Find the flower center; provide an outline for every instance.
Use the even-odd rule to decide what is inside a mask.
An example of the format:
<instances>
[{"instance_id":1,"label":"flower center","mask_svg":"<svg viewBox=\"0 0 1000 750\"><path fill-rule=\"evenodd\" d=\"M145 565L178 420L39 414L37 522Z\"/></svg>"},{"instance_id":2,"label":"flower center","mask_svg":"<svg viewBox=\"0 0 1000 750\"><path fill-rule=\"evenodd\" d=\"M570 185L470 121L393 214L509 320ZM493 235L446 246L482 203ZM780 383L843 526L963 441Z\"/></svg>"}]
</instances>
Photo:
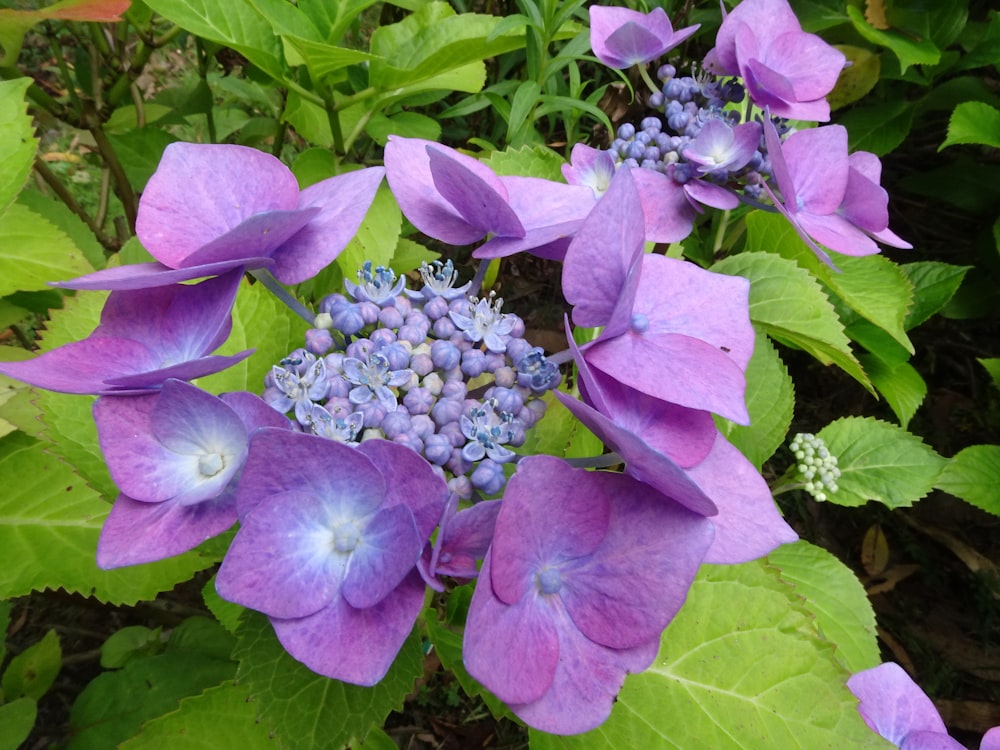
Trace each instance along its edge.
<instances>
[{"instance_id":1,"label":"flower center","mask_svg":"<svg viewBox=\"0 0 1000 750\"><path fill-rule=\"evenodd\" d=\"M334 537L333 541L334 551L345 554L352 552L357 546L360 540L361 533L356 524L352 521L347 521L336 526L333 531Z\"/></svg>"},{"instance_id":2,"label":"flower center","mask_svg":"<svg viewBox=\"0 0 1000 750\"><path fill-rule=\"evenodd\" d=\"M543 571L537 575L537 583L540 593L549 595L558 593L562 586L562 580L561 575L558 570L550 568Z\"/></svg>"},{"instance_id":3,"label":"flower center","mask_svg":"<svg viewBox=\"0 0 1000 750\"><path fill-rule=\"evenodd\" d=\"M198 466L199 472L206 477L213 477L225 468L225 461L222 455L218 453L208 453L199 457Z\"/></svg>"}]
</instances>

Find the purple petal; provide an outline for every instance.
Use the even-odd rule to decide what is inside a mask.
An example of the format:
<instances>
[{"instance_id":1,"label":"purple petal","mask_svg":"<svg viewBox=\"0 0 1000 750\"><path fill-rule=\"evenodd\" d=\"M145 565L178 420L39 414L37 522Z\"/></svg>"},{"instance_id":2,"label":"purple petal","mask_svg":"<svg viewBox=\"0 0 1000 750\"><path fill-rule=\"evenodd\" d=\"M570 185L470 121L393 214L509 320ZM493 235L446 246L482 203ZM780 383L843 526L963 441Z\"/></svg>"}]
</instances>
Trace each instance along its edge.
<instances>
[{"instance_id":1,"label":"purple petal","mask_svg":"<svg viewBox=\"0 0 1000 750\"><path fill-rule=\"evenodd\" d=\"M31 359L18 362L0 362L0 373L37 387L59 392L78 394L97 394L112 393L119 390L105 382L108 378L124 373L140 372L154 365L155 357L147 347L134 340L107 337L93 337L64 345Z\"/></svg>"},{"instance_id":2,"label":"purple petal","mask_svg":"<svg viewBox=\"0 0 1000 750\"><path fill-rule=\"evenodd\" d=\"M559 637L545 604L530 597L511 606L498 599L490 583L492 579L491 552L486 555L469 608L463 643L463 661L469 673L506 703L522 703L537 700L549 689L559 664Z\"/></svg>"},{"instance_id":3,"label":"purple petal","mask_svg":"<svg viewBox=\"0 0 1000 750\"><path fill-rule=\"evenodd\" d=\"M767 65L790 80L794 89L794 99L785 101L804 103L823 99L832 91L846 62L844 54L814 34L799 32L790 32L774 37L768 47L765 59ZM826 121L827 117L818 121Z\"/></svg>"},{"instance_id":4,"label":"purple petal","mask_svg":"<svg viewBox=\"0 0 1000 750\"><path fill-rule=\"evenodd\" d=\"M648 491L630 477L610 472L593 472L589 475L591 492L602 492L608 499L611 509L608 532L598 549L591 555L567 566L560 595L576 627L593 642L612 648L632 648L656 640L681 607L713 537L712 522Z\"/></svg>"},{"instance_id":5,"label":"purple petal","mask_svg":"<svg viewBox=\"0 0 1000 750\"><path fill-rule=\"evenodd\" d=\"M794 185L798 210L818 215L832 214L841 204L846 192L849 172L847 130L841 125L830 125L796 132L789 136L782 145L782 152L787 164Z\"/></svg>"},{"instance_id":6,"label":"purple petal","mask_svg":"<svg viewBox=\"0 0 1000 750\"><path fill-rule=\"evenodd\" d=\"M404 504L381 508L366 524L362 532L361 541L351 554L350 562L341 592L346 601L353 607L361 609L373 606L387 596L413 569L424 545L424 539L419 536L411 510Z\"/></svg>"},{"instance_id":7,"label":"purple petal","mask_svg":"<svg viewBox=\"0 0 1000 750\"><path fill-rule=\"evenodd\" d=\"M838 214L818 216L800 211L796 218L803 231L819 243L835 251L846 255L861 256L879 253L878 245L863 231Z\"/></svg>"},{"instance_id":8,"label":"purple petal","mask_svg":"<svg viewBox=\"0 0 1000 750\"><path fill-rule=\"evenodd\" d=\"M436 189L472 227L482 230L483 234L490 233L507 237L524 237L524 228L508 202L506 190L501 191L466 166L438 148L428 146L427 151L432 179Z\"/></svg>"},{"instance_id":9,"label":"purple petal","mask_svg":"<svg viewBox=\"0 0 1000 750\"><path fill-rule=\"evenodd\" d=\"M274 251L306 225L318 212L317 208L283 211L268 211L251 216L237 226L186 256L180 266L185 268L258 256L270 256Z\"/></svg>"},{"instance_id":10,"label":"purple petal","mask_svg":"<svg viewBox=\"0 0 1000 750\"><path fill-rule=\"evenodd\" d=\"M280 413L269 405L260 397L253 393L240 391L222 394L221 398L239 417L243 423L248 433L263 427L271 427L289 429L291 425L287 417Z\"/></svg>"},{"instance_id":11,"label":"purple petal","mask_svg":"<svg viewBox=\"0 0 1000 750\"><path fill-rule=\"evenodd\" d=\"M174 143L167 146L159 165L143 192L136 223L137 234L144 247L159 261L173 268L181 266L187 256L238 226L251 216L263 212L295 209L298 196L298 186L290 170L274 157L258 150L241 146Z\"/></svg>"},{"instance_id":12,"label":"purple petal","mask_svg":"<svg viewBox=\"0 0 1000 750\"><path fill-rule=\"evenodd\" d=\"M108 377L106 382L110 388L101 392L121 395L146 391L158 387L168 379L174 379L188 381L223 370L245 359L254 353L254 350L246 350L235 355L225 356L220 355L203 357L156 370L148 370L140 374Z\"/></svg>"},{"instance_id":13,"label":"purple petal","mask_svg":"<svg viewBox=\"0 0 1000 750\"><path fill-rule=\"evenodd\" d=\"M265 256L255 258L245 258L179 269L172 269L158 262L133 264L101 270L72 280L60 282L48 282L53 287L81 290L110 290L121 291L145 289L160 286L166 286L194 279L219 275L238 267L252 269L270 266L273 261Z\"/></svg>"},{"instance_id":14,"label":"purple petal","mask_svg":"<svg viewBox=\"0 0 1000 750\"><path fill-rule=\"evenodd\" d=\"M550 456L536 455L523 458L507 484L495 528L493 546L492 588L498 598L508 604L517 603L534 585L533 576L544 565L589 554L597 548L606 533L610 511L606 497L591 490L587 471L573 468L563 460Z\"/></svg>"},{"instance_id":15,"label":"purple petal","mask_svg":"<svg viewBox=\"0 0 1000 750\"><path fill-rule=\"evenodd\" d=\"M985 734L982 739L979 750L1000 750L1000 726L989 729Z\"/></svg>"},{"instance_id":16,"label":"purple petal","mask_svg":"<svg viewBox=\"0 0 1000 750\"><path fill-rule=\"evenodd\" d=\"M238 510L241 518L270 496L292 490L307 492L330 503L337 513L359 518L371 513L383 502L386 492L386 484L382 474L367 457L353 447L318 436L265 426L251 437L249 454L237 490Z\"/></svg>"},{"instance_id":17,"label":"purple petal","mask_svg":"<svg viewBox=\"0 0 1000 750\"><path fill-rule=\"evenodd\" d=\"M688 471L689 476L718 505L718 514L712 518L715 529L715 537L705 557L705 562L715 564L737 564L759 558L781 545L795 542L799 537L780 515L766 482L747 459L721 435L718 435L712 450L706 459Z\"/></svg>"},{"instance_id":18,"label":"purple petal","mask_svg":"<svg viewBox=\"0 0 1000 750\"><path fill-rule=\"evenodd\" d=\"M898 664L887 662L855 674L847 680L847 686L860 701L858 709L868 725L878 734L896 745L900 745L909 733L917 731L948 733L946 728L931 700Z\"/></svg>"},{"instance_id":19,"label":"purple petal","mask_svg":"<svg viewBox=\"0 0 1000 750\"><path fill-rule=\"evenodd\" d=\"M739 199L734 193L719 185L699 179L695 179L684 184L683 189L688 196L700 204L724 210L729 210L736 207L739 203Z\"/></svg>"},{"instance_id":20,"label":"purple petal","mask_svg":"<svg viewBox=\"0 0 1000 750\"><path fill-rule=\"evenodd\" d=\"M483 560L493 538L496 519L502 503L501 499L480 502L455 514L442 524L441 541L432 572L436 575L445 575L461 578L475 578L478 574L476 561Z\"/></svg>"},{"instance_id":21,"label":"purple petal","mask_svg":"<svg viewBox=\"0 0 1000 750\"><path fill-rule=\"evenodd\" d=\"M918 731L908 734L900 746L900 750L966 750L966 746L955 740L945 733L925 731Z\"/></svg>"},{"instance_id":22,"label":"purple petal","mask_svg":"<svg viewBox=\"0 0 1000 750\"><path fill-rule=\"evenodd\" d=\"M302 229L272 253L275 263L273 275L284 284L297 284L313 277L334 260L356 234L370 207L385 174L384 167L371 167L328 178L303 190L299 197L299 209L319 207L319 213Z\"/></svg>"},{"instance_id":23,"label":"purple petal","mask_svg":"<svg viewBox=\"0 0 1000 750\"><path fill-rule=\"evenodd\" d=\"M343 519L326 499L309 492L295 490L268 496L240 520L241 525L221 565L216 582L218 593L225 599L279 618L303 617L318 612L338 597L348 563L348 555L334 550L334 526Z\"/></svg>"},{"instance_id":24,"label":"purple petal","mask_svg":"<svg viewBox=\"0 0 1000 750\"><path fill-rule=\"evenodd\" d=\"M418 573L414 571L395 590L373 607L357 610L338 597L327 607L308 617L297 619L271 619L276 635L289 654L318 674L358 685L373 686L385 676L410 632L423 606L425 587Z\"/></svg>"},{"instance_id":25,"label":"purple petal","mask_svg":"<svg viewBox=\"0 0 1000 750\"><path fill-rule=\"evenodd\" d=\"M653 170L639 168L631 170L638 190L645 224L645 240L653 242L668 243L681 241L691 233L694 221L697 214L687 198L683 187L667 176Z\"/></svg>"},{"instance_id":26,"label":"purple petal","mask_svg":"<svg viewBox=\"0 0 1000 750\"><path fill-rule=\"evenodd\" d=\"M738 75L740 71L736 53L736 36L741 26L746 26L763 39L757 46L767 47L767 40L786 33L802 31L799 21L786 0L742 0L725 18L716 36L716 46L710 54L727 75Z\"/></svg>"},{"instance_id":27,"label":"purple petal","mask_svg":"<svg viewBox=\"0 0 1000 750\"><path fill-rule=\"evenodd\" d=\"M795 184L788 166L781 141L774 124L771 119L769 112L765 112L763 123L763 130L768 158L771 164L775 182L784 202L785 209L792 215L798 211L798 201Z\"/></svg>"},{"instance_id":28,"label":"purple petal","mask_svg":"<svg viewBox=\"0 0 1000 750\"><path fill-rule=\"evenodd\" d=\"M156 503L140 502L123 494L118 496L102 528L97 549L97 566L105 570L125 566L152 562L174 556L193 549L206 540L230 528L236 521L235 501L231 493L225 493L217 498L191 506L184 506L170 502Z\"/></svg>"}]
</instances>

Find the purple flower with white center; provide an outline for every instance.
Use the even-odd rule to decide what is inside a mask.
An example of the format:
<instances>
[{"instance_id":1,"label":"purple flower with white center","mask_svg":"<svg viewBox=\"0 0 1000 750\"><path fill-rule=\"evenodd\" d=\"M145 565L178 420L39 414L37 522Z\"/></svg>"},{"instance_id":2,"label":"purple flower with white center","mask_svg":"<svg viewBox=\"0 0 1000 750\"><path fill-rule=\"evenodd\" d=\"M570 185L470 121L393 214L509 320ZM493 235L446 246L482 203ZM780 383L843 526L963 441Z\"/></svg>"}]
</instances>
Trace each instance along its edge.
<instances>
[{"instance_id":1,"label":"purple flower with white center","mask_svg":"<svg viewBox=\"0 0 1000 750\"><path fill-rule=\"evenodd\" d=\"M234 525L237 515L232 486L246 459L250 434L259 427L289 428L288 421L253 394L241 392L216 397L182 381L168 380L157 394L124 397L104 395L95 402L93 410L101 448L112 477L121 492L102 529L97 552L97 564L105 569L154 561L185 552Z\"/></svg>"},{"instance_id":2,"label":"purple flower with white center","mask_svg":"<svg viewBox=\"0 0 1000 750\"><path fill-rule=\"evenodd\" d=\"M31 360L0 363L0 373L47 390L79 394L134 394L159 388L169 378L188 380L220 371L248 357L252 350L229 356L210 355L228 338L232 324L230 311L242 277L241 270L233 270L221 276L193 285L173 285L144 290L115 291L110 294L101 315L101 322L89 337L48 351Z\"/></svg>"},{"instance_id":3,"label":"purple flower with white center","mask_svg":"<svg viewBox=\"0 0 1000 750\"><path fill-rule=\"evenodd\" d=\"M704 124L696 137L685 146L682 153L685 159L698 165L698 173L725 178L729 173L739 170L750 161L760 144L761 134L761 125L756 122L743 123L734 128L721 119L711 119Z\"/></svg>"},{"instance_id":4,"label":"purple flower with white center","mask_svg":"<svg viewBox=\"0 0 1000 750\"><path fill-rule=\"evenodd\" d=\"M511 440L513 436L511 425L515 417L508 412L496 411L496 399L489 399L481 405L472 408L468 416L462 415L460 425L463 433L469 441L461 451L463 459L471 463L487 457L498 463L505 463L515 458L516 454L503 446Z\"/></svg>"},{"instance_id":5,"label":"purple flower with white center","mask_svg":"<svg viewBox=\"0 0 1000 750\"><path fill-rule=\"evenodd\" d=\"M965 750L965 746L949 736L945 725L932 701L904 670L898 664L887 662L855 674L847 680L847 686L860 701L858 710L868 726L877 734L903 750ZM998 750L1000 746L1000 727L995 727L984 734L979 750Z\"/></svg>"},{"instance_id":6,"label":"purple flower with white center","mask_svg":"<svg viewBox=\"0 0 1000 750\"><path fill-rule=\"evenodd\" d=\"M845 55L815 35L804 32L787 0L743 0L724 20L718 31L715 47L705 59L705 68L719 75L739 75L743 80L750 98L761 108L768 108L776 116L815 121L829 121L830 109L825 98L834 87L846 61Z\"/></svg>"},{"instance_id":7,"label":"purple flower with white center","mask_svg":"<svg viewBox=\"0 0 1000 750\"><path fill-rule=\"evenodd\" d=\"M354 447L310 435L265 429L255 434L236 494L241 525L217 575L216 587L221 597L267 614L286 651L318 674L359 685L374 685L385 675L422 609L425 586L416 566L429 535L441 517L448 494L446 483L422 457L408 448L383 440L371 440Z\"/></svg>"},{"instance_id":8,"label":"purple flower with white center","mask_svg":"<svg viewBox=\"0 0 1000 750\"><path fill-rule=\"evenodd\" d=\"M428 302L436 298L442 298L447 302L464 296L471 285L471 281L459 287L454 287L459 275L451 259L445 261L435 260L429 264L422 261L419 271L423 284L422 289L417 292L406 290L407 295L413 299L422 299Z\"/></svg>"},{"instance_id":9,"label":"purple flower with white center","mask_svg":"<svg viewBox=\"0 0 1000 750\"><path fill-rule=\"evenodd\" d=\"M561 459L541 455L524 458L508 484L495 525L493 542L483 564L469 610L462 654L467 670L532 727L554 734L576 734L596 727L607 718L626 674L648 668L658 651L660 635L681 606L712 538L712 522L662 498L627 475L574 469Z\"/></svg>"},{"instance_id":10,"label":"purple flower with white center","mask_svg":"<svg viewBox=\"0 0 1000 750\"><path fill-rule=\"evenodd\" d=\"M365 261L362 267L357 273L359 283L355 284L345 278L344 283L347 290L356 301L361 302L367 301L380 306L391 303L397 296L401 294L405 285L405 277L400 277L397 282L397 277L394 271L381 265L374 267L371 261Z\"/></svg>"},{"instance_id":11,"label":"purple flower with white center","mask_svg":"<svg viewBox=\"0 0 1000 750\"><path fill-rule=\"evenodd\" d=\"M301 373L287 367L273 366L271 375L276 389L268 400L272 407L283 414L294 408L296 420L303 425L307 425L307 417L312 410L313 404L325 398L329 389L327 378L326 362L322 357L314 361Z\"/></svg>"},{"instance_id":12,"label":"purple flower with white center","mask_svg":"<svg viewBox=\"0 0 1000 750\"><path fill-rule=\"evenodd\" d=\"M367 358L363 361L354 357L345 357L343 361L343 377L357 387L350 390L348 397L352 403L359 405L365 404L374 399L388 411L396 410L397 396L389 387L398 387L408 383L413 372L409 369L391 370L388 358L376 350L368 354Z\"/></svg>"},{"instance_id":13,"label":"purple flower with white center","mask_svg":"<svg viewBox=\"0 0 1000 750\"><path fill-rule=\"evenodd\" d=\"M517 324L517 316L500 312L504 301L496 296L496 292L490 292L489 297L477 298L470 298L468 305L468 315L452 311L448 316L468 341L475 343L482 341L490 352L503 353L507 347L504 337L509 336Z\"/></svg>"},{"instance_id":14,"label":"purple flower with white center","mask_svg":"<svg viewBox=\"0 0 1000 750\"><path fill-rule=\"evenodd\" d=\"M696 25L675 31L665 11L661 8L655 8L652 12L645 14L625 8L614 7L592 6L590 10L590 40L595 56L608 67L622 69L637 65L642 65L662 56L692 35L700 26Z\"/></svg>"},{"instance_id":15,"label":"purple flower with white center","mask_svg":"<svg viewBox=\"0 0 1000 750\"><path fill-rule=\"evenodd\" d=\"M140 289L219 274L237 267L269 267L275 277L285 284L296 284L313 277L336 258L360 227L386 170L378 166L334 176L300 191L293 173L276 158L256 149L235 145L175 143L168 145L157 169L147 184L139 204L136 226L137 236L157 262L128 265L100 271L57 286L79 289Z\"/></svg>"},{"instance_id":16,"label":"purple flower with white center","mask_svg":"<svg viewBox=\"0 0 1000 750\"><path fill-rule=\"evenodd\" d=\"M572 185L582 185L592 189L595 199L600 199L608 189L615 174L616 168L615 161L609 152L593 148L582 143L576 143L572 149L570 163L562 165L562 173L567 182Z\"/></svg>"}]
</instances>

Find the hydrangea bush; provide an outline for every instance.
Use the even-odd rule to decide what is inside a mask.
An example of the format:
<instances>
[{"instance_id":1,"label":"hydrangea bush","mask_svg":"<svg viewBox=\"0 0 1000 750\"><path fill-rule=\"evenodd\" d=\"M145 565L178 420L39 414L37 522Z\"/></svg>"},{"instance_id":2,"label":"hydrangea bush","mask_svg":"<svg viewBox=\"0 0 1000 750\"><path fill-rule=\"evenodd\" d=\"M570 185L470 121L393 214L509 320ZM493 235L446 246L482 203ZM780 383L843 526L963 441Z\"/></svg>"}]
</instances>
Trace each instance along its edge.
<instances>
[{"instance_id":1,"label":"hydrangea bush","mask_svg":"<svg viewBox=\"0 0 1000 750\"><path fill-rule=\"evenodd\" d=\"M916 407L907 330L942 308L957 285L939 273L908 271L880 255L880 247L911 248L892 228L878 155L851 148L848 128L832 123L828 98L849 65L844 53L803 28L786 0L744 0L725 14L703 60L681 53L699 26L674 27L666 12L595 6L545 33L590 42L592 75L634 83L635 117L617 124L606 144L566 143L567 161L543 147L474 152L408 112L442 89L472 92L482 60L516 50L541 34L535 19L458 14L434 1L373 33L368 51L341 45L351 15L368 5L240 4L243 27L217 25L180 0L154 0L149 8L197 36L230 46L288 93L286 121L329 149L289 167L253 146L176 141L161 148L134 210L135 238L107 265L75 249L63 274L51 263L45 281L75 293L50 315L39 353L0 361L0 373L34 388L0 414L20 429L3 438L1 460L11 476L29 476L59 455L58 478L37 492L42 529L4 546L15 567L3 595L59 586L117 603L140 601L212 567L204 603L221 625L209 635L231 645L205 680L170 688L174 702L135 727L101 718L102 685L95 679L73 711L79 746L148 747L181 730L254 747L394 746L380 726L411 690L431 650L467 693L528 728L531 747L951 747L939 717L898 721L915 690L880 661L873 614L853 573L786 523L772 496L795 489L849 507L872 499L894 507L918 501L943 475L947 462L905 429ZM900 424L847 416L810 434L789 436L795 394L779 351L799 349L886 397ZM519 253L558 265L565 343L546 351L526 323L532 299L505 300L504 260ZM51 564L41 546L59 523L80 527L70 564ZM4 134L29 127L17 79L0 89ZM24 181L19 173L3 188L8 221L29 221L13 201ZM788 470L768 483L761 469L772 458ZM363 132L380 148L352 161ZM34 145L3 147L30 165ZM730 221L745 228L744 242L731 244Z\"/></svg>"}]
</instances>

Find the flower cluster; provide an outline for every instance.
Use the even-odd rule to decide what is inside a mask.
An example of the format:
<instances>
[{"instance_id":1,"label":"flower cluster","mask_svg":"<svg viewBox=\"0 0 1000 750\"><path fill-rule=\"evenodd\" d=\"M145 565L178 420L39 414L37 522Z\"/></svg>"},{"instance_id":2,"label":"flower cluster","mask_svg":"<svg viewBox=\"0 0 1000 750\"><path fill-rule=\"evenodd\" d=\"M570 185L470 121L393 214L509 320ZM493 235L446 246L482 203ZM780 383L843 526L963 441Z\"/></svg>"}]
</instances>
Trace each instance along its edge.
<instances>
[{"instance_id":1,"label":"flower cluster","mask_svg":"<svg viewBox=\"0 0 1000 750\"><path fill-rule=\"evenodd\" d=\"M822 438L809 433L800 433L795 435L789 446L796 459L798 475L804 483L804 489L819 501L825 501L828 493L836 493L838 489L837 481L842 473L837 466L838 462L837 456L831 454Z\"/></svg>"}]
</instances>

